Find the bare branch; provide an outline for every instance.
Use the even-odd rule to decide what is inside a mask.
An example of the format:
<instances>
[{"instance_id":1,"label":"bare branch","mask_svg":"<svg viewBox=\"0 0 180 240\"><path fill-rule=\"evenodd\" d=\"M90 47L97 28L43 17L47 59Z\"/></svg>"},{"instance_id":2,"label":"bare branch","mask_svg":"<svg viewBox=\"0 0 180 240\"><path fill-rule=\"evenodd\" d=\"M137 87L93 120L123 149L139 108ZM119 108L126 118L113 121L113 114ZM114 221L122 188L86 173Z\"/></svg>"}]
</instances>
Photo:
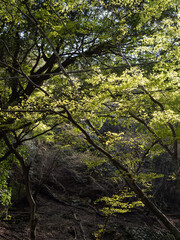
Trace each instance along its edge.
<instances>
[{"instance_id":1,"label":"bare branch","mask_svg":"<svg viewBox=\"0 0 180 240\"><path fill-rule=\"evenodd\" d=\"M55 125L47 130L32 137L25 139L21 140L21 144L22 143L26 141L32 140L47 133L54 129L55 127L59 125L60 124L55 124ZM24 136L23 135L23 137L24 137Z\"/></svg>"}]
</instances>

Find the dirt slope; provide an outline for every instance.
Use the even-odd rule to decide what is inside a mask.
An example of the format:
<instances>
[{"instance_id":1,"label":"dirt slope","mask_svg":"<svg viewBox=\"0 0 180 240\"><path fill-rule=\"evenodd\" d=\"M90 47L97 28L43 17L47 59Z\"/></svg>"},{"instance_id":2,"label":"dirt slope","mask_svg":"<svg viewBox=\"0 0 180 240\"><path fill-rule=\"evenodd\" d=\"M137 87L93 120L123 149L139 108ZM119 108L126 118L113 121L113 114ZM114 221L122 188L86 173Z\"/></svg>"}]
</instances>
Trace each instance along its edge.
<instances>
[{"instance_id":1,"label":"dirt slope","mask_svg":"<svg viewBox=\"0 0 180 240\"><path fill-rule=\"evenodd\" d=\"M94 205L94 200L102 196L108 195L118 191L119 185L112 182L111 180L102 178L96 173L90 175L86 165L79 161L80 156L73 157L66 159L58 159L58 165L49 160L49 166L43 157L43 166L41 161L42 156L40 154L36 160L36 166L32 172L32 185L34 190L39 190L36 196L38 221L37 228L37 240L96 240L94 233L98 231L100 225L102 225L106 222L106 218L101 214L100 209L103 205ZM120 214L110 217L107 222L106 229L101 240L168 240L174 239L167 232L165 228L145 209L135 209L132 213L124 214ZM0 240L29 240L29 219L28 206L25 199L21 199L21 201L17 201L13 208L9 212L11 219L0 222ZM180 220L177 213L169 213L172 221L176 221L176 225L180 227ZM40 174L45 171L45 174Z\"/></svg>"}]
</instances>

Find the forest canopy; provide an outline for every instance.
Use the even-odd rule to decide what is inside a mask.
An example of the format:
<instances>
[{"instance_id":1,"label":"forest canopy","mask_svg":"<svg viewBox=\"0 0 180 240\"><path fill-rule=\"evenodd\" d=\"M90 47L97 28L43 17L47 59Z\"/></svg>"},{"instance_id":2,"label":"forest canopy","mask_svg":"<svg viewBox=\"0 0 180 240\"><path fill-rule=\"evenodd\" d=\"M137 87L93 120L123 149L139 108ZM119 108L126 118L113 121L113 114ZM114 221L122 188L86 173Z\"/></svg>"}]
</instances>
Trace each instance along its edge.
<instances>
[{"instance_id":1,"label":"forest canopy","mask_svg":"<svg viewBox=\"0 0 180 240\"><path fill-rule=\"evenodd\" d=\"M0 0L1 5L0 14L0 136L1 140L0 157L0 197L3 204L9 204L11 192L8 186L8 178L10 170L14 163L22 167L24 175L28 174L34 160L27 162L27 142L42 137L44 141L54 143L59 139L65 139L65 129L67 125L71 124L77 132L80 140L86 149L94 149L98 152L119 171L119 176L138 197L166 226L174 235L176 239L180 239L180 232L164 218L145 193L149 186L149 181L158 177L158 174L153 171L145 172L141 171L151 157L155 156L157 160L160 155L166 153L171 169L170 174L178 188L180 181L180 155L179 151L180 131L180 74L179 70L180 58L179 44L180 40L179 1L175 0L115 0L111 1L101 0L72 0L61 1L53 0L44 1L38 0ZM102 131L105 124L112 126L121 126L121 131ZM76 144L72 136L72 145Z\"/></svg>"}]
</instances>

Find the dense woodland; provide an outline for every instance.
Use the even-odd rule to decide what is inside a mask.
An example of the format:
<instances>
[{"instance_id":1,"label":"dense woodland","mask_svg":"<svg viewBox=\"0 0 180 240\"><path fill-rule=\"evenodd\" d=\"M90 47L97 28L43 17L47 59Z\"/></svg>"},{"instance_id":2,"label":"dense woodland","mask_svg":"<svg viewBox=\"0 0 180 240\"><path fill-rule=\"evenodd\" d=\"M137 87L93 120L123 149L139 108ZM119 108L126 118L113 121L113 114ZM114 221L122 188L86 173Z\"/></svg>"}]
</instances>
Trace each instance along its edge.
<instances>
[{"instance_id":1,"label":"dense woodland","mask_svg":"<svg viewBox=\"0 0 180 240\"><path fill-rule=\"evenodd\" d=\"M1 222L11 218L8 212L14 205L15 193L12 189L15 183L14 176L18 170L23 179L21 183L24 187L29 206L30 222L29 240L36 240L36 228L39 221L37 211L37 196L41 186L47 179L47 172L39 182L35 184L35 175L43 171L41 167L46 158L42 156L38 166L35 156L38 149L48 147L49 162L55 154L81 157L81 161L87 166L89 173L99 171L104 179L108 177L114 186L120 186L118 191L106 194L96 201L104 201L104 207L101 211L104 217L117 214L123 214L135 208L148 209L165 227L176 240L180 240L180 230L174 221L164 213L168 208L177 213L180 209L180 96L180 53L179 44L180 40L179 1L175 0L72 0L0 0L0 138L0 184ZM103 239L104 226L95 239ZM53 172L54 167L48 170ZM46 150L43 155L48 155Z\"/></svg>"}]
</instances>

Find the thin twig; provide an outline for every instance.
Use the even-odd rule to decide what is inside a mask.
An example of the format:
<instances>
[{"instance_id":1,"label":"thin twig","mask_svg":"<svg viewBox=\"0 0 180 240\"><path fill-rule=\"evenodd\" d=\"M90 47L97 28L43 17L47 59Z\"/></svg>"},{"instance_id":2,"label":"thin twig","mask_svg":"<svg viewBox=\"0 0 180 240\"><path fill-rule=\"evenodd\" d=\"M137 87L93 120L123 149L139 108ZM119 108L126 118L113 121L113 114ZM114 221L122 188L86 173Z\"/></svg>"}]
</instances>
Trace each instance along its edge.
<instances>
[{"instance_id":1,"label":"thin twig","mask_svg":"<svg viewBox=\"0 0 180 240\"><path fill-rule=\"evenodd\" d=\"M82 225L81 220L78 219L76 213L74 213L74 217L75 219L79 224L82 235L84 240L86 240L85 233Z\"/></svg>"}]
</instances>

